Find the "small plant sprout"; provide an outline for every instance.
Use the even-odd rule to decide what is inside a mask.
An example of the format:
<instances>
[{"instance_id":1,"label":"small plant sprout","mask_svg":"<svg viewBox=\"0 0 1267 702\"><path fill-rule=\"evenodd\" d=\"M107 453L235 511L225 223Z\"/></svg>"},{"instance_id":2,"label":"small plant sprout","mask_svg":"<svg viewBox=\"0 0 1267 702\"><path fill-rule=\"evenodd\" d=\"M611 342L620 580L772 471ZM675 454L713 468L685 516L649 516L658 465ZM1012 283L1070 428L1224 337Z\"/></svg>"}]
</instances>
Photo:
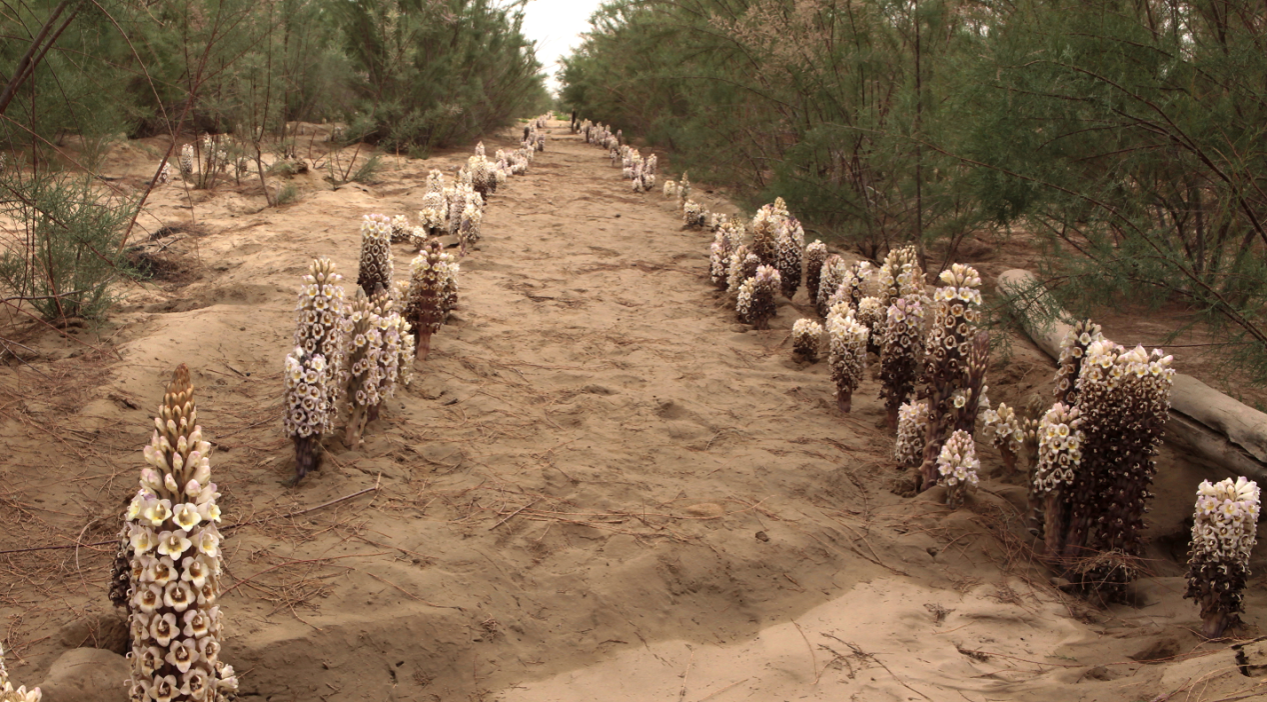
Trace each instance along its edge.
<instances>
[{"instance_id":1,"label":"small plant sprout","mask_svg":"<svg viewBox=\"0 0 1267 702\"><path fill-rule=\"evenodd\" d=\"M1016 463L1027 438L1025 424L1010 406L1001 403L997 409L987 409L983 414L983 428L990 437L992 445L999 450L1005 467L1009 473L1016 471Z\"/></svg>"},{"instance_id":2,"label":"small plant sprout","mask_svg":"<svg viewBox=\"0 0 1267 702\"><path fill-rule=\"evenodd\" d=\"M862 380L865 370L867 343L870 331L866 326L857 321L852 310L842 303L832 308L827 318L825 327L828 338L829 352L828 359L832 378L836 386L837 403L840 410L846 413L850 412L852 395Z\"/></svg>"},{"instance_id":3,"label":"small plant sprout","mask_svg":"<svg viewBox=\"0 0 1267 702\"><path fill-rule=\"evenodd\" d=\"M340 397L345 384L344 346L347 330L342 279L329 259L314 260L301 288L297 308L298 321L294 341L294 350L287 357L285 367L286 410L283 418L285 431L293 440L296 450L296 483L317 466L317 449L322 435L332 433Z\"/></svg>"},{"instance_id":4,"label":"small plant sprout","mask_svg":"<svg viewBox=\"0 0 1267 702\"><path fill-rule=\"evenodd\" d=\"M821 324L813 320L803 318L796 321L793 326L793 348L794 354L811 363L817 362L824 337L824 330Z\"/></svg>"},{"instance_id":5,"label":"small plant sprout","mask_svg":"<svg viewBox=\"0 0 1267 702\"><path fill-rule=\"evenodd\" d=\"M238 682L231 667L221 662L222 614L218 605L222 556L221 537L215 524L221 520L216 483L211 482L209 455L212 449L199 428L188 368L182 364L175 372L155 419L156 430L143 453L148 466L141 471L140 488L126 510L125 520L130 532L132 583L129 605L131 699L223 702L234 698Z\"/></svg>"},{"instance_id":6,"label":"small plant sprout","mask_svg":"<svg viewBox=\"0 0 1267 702\"><path fill-rule=\"evenodd\" d=\"M804 254L805 282L811 304L817 304L822 270L828 255L827 247L818 239L806 246Z\"/></svg>"},{"instance_id":7,"label":"small plant sprout","mask_svg":"<svg viewBox=\"0 0 1267 702\"><path fill-rule=\"evenodd\" d=\"M1203 636L1212 639L1221 637L1228 627L1239 622L1238 614L1243 610L1243 592L1250 574L1249 567L1250 554L1256 542L1257 523L1260 510L1260 490L1255 482L1240 476L1234 483L1230 477L1212 485L1208 480L1201 483L1198 489L1187 576L1187 588L1184 597L1193 599L1200 607Z\"/></svg>"},{"instance_id":8,"label":"small plant sprout","mask_svg":"<svg viewBox=\"0 0 1267 702\"><path fill-rule=\"evenodd\" d=\"M799 287L803 271L804 233L803 229L799 222L789 217L779 228L776 240L776 257L775 266L780 272L782 283L782 294L791 301Z\"/></svg>"},{"instance_id":9,"label":"small plant sprout","mask_svg":"<svg viewBox=\"0 0 1267 702\"><path fill-rule=\"evenodd\" d=\"M403 315L416 335L416 358L420 361L425 360L430 350L431 336L437 332L443 323L445 314L443 306L444 289L449 273L450 256L443 253L440 242L434 239L427 242L419 254L411 263L411 278Z\"/></svg>"},{"instance_id":10,"label":"small plant sprout","mask_svg":"<svg viewBox=\"0 0 1267 702\"><path fill-rule=\"evenodd\" d=\"M967 487L977 485L980 463L976 456L973 438L969 431L956 430L943 445L938 455L937 466L941 481L947 488L946 503L953 508L962 504Z\"/></svg>"},{"instance_id":11,"label":"small plant sprout","mask_svg":"<svg viewBox=\"0 0 1267 702\"><path fill-rule=\"evenodd\" d=\"M14 688L9 678L4 662L3 646L0 646L0 702L41 702L42 692L38 687L28 691L24 685Z\"/></svg>"},{"instance_id":12,"label":"small plant sprout","mask_svg":"<svg viewBox=\"0 0 1267 702\"><path fill-rule=\"evenodd\" d=\"M830 254L825 260L821 269L818 293L815 302L819 315L826 318L831 308L830 299L844 281L849 269L849 264L840 256L836 254Z\"/></svg>"},{"instance_id":13,"label":"small plant sprout","mask_svg":"<svg viewBox=\"0 0 1267 702\"><path fill-rule=\"evenodd\" d=\"M413 229L411 226L407 217L403 215L398 215L391 218L391 230L390 239L391 243L398 243L411 241Z\"/></svg>"},{"instance_id":14,"label":"small plant sprout","mask_svg":"<svg viewBox=\"0 0 1267 702\"><path fill-rule=\"evenodd\" d=\"M683 205L683 214L684 226L687 228L704 228L708 214L700 204L692 200L686 200Z\"/></svg>"},{"instance_id":15,"label":"small plant sprout","mask_svg":"<svg viewBox=\"0 0 1267 702\"><path fill-rule=\"evenodd\" d=\"M1096 324L1089 318L1076 324L1066 335L1062 342L1054 392L1058 402L1068 405L1077 404L1077 383L1087 348L1094 342L1104 340L1100 325Z\"/></svg>"},{"instance_id":16,"label":"small plant sprout","mask_svg":"<svg viewBox=\"0 0 1267 702\"><path fill-rule=\"evenodd\" d=\"M923 345L924 309L917 298L898 298L887 310L886 320L879 330L873 328L872 335L880 335L880 378L882 383L881 398L885 399L888 427L897 427L899 410L913 392L921 366Z\"/></svg>"},{"instance_id":17,"label":"small plant sprout","mask_svg":"<svg viewBox=\"0 0 1267 702\"><path fill-rule=\"evenodd\" d=\"M393 260L390 246L393 228L390 218L381 214L370 214L364 216L361 227L361 246L359 270L357 283L366 296L372 295L379 286L389 290L392 284Z\"/></svg>"},{"instance_id":18,"label":"small plant sprout","mask_svg":"<svg viewBox=\"0 0 1267 702\"><path fill-rule=\"evenodd\" d=\"M898 412L897 436L894 457L900 467L905 468L917 467L922 460L928 420L928 403L924 401L913 401L902 404Z\"/></svg>"},{"instance_id":19,"label":"small plant sprout","mask_svg":"<svg viewBox=\"0 0 1267 702\"><path fill-rule=\"evenodd\" d=\"M1060 560L1064 540L1070 517L1071 491L1080 468L1084 436L1081 430L1082 418L1077 407L1056 403L1041 418L1038 428L1038 452L1031 483L1031 501L1041 512L1046 554L1051 561ZM1006 406L1000 404L1000 412Z\"/></svg>"},{"instance_id":20,"label":"small plant sprout","mask_svg":"<svg viewBox=\"0 0 1267 702\"><path fill-rule=\"evenodd\" d=\"M781 287L779 271L771 266L759 265L754 276L746 279L739 288L736 306L736 311L740 321L751 325L755 329L769 329L769 318L774 316L776 310L775 297ZM750 254L748 258L756 258Z\"/></svg>"}]
</instances>

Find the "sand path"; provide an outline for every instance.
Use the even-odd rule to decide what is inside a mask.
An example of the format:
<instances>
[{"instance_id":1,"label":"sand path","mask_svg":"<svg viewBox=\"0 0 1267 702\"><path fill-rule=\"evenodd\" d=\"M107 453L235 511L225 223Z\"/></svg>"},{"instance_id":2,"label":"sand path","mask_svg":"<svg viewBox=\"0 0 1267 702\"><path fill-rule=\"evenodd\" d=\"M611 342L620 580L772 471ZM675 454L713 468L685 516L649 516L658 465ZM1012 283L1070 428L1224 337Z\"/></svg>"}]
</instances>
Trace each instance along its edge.
<instances>
[{"instance_id":1,"label":"sand path","mask_svg":"<svg viewBox=\"0 0 1267 702\"><path fill-rule=\"evenodd\" d=\"M42 365L60 371L58 393L27 376L13 381L0 435L15 457L4 476L13 524L0 549L70 538L92 517L86 537L109 538L120 502L131 492L149 417L171 368L184 361L194 370L204 428L218 443L214 465L228 523L247 522L227 543L227 659L244 672L243 700L736 700L740 699L1141 700L1182 686L1191 672L1221 670L1214 689L1238 690L1224 654L1167 666L1144 666L1127 657L1156 647L1167 656L1205 651L1186 630L1197 618L1173 573L1146 582L1147 606L1097 613L1051 588L1025 552L1022 488L990 481L966 509L951 513L931 494L912 500L892 494L891 436L881 428L877 384L864 382L849 417L836 412L826 367L794 364L787 338L792 321L813 312L782 301L773 331L748 332L707 282L707 234L682 231L675 210L657 194L634 195L602 154L556 124L545 154L489 202L481 247L462 262L461 301L455 319L433 340L431 356L354 449L332 440L324 467L294 490L278 485L294 468L280 425L281 363L290 343L295 287L313 255L331 256L353 285L363 213L414 214L428 168L451 168L465 153L418 162L395 158L374 186L312 187L296 206L262 211L248 193L198 194L200 276L188 285L134 289L111 332L118 356L91 352ZM110 548L6 557L14 577L3 611L28 670L44 671L62 648L50 630L85 613L104 612ZM169 188L148 209L153 224L189 221L184 193ZM275 517L377 486L378 490L299 517ZM51 486L28 468L41 465L74 477ZM406 276L411 253L396 246L396 276Z\"/></svg>"}]
</instances>

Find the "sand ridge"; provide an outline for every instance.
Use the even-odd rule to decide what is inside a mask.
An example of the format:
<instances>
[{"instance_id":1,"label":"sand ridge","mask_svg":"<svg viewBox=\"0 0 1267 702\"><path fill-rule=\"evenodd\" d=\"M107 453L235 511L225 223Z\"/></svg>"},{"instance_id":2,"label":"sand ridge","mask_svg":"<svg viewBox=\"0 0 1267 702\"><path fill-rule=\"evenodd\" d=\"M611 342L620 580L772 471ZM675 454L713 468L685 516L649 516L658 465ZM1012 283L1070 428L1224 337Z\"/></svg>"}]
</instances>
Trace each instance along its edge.
<instances>
[{"instance_id":1,"label":"sand ridge","mask_svg":"<svg viewBox=\"0 0 1267 702\"><path fill-rule=\"evenodd\" d=\"M72 359L58 336L39 340L48 357L33 363L58 383L13 366L0 377L0 440L13 458L3 466L3 549L110 537L141 462L139 451L168 374L181 361L191 367L227 524L252 522L226 540L226 659L242 672L243 700L666 699L1052 700L1215 699L1253 684L1230 665L1226 646L1202 644L1191 633L1198 619L1172 563L1142 585L1139 606L1097 610L1052 588L1026 551L1023 490L1011 479L988 480L965 508L953 513L937 502L937 490L915 499L899 497L876 382L863 382L849 417L837 413L826 366L792 362L788 330L812 306L782 300L771 331L749 332L707 281L707 233L682 230L675 208L657 192L635 196L603 153L553 123L550 140L526 177L512 179L488 204L480 247L462 261L461 302L410 387L396 395L356 449L331 440L323 468L292 490L278 484L294 470L280 421L282 361L291 341L296 286L312 256L329 256L354 286L362 214L415 214L429 168L453 169L465 152L421 161L391 158L377 182L331 190L314 179L296 205L266 210L251 189L196 194L196 276L179 284L136 285L110 328ZM8 586L1 601L15 673L36 681L64 646L52 632L85 613L104 612L110 547L4 555ZM143 221L149 228L190 221L184 192L171 187L156 194ZM1159 492L1181 503L1199 469L1167 452ZM1001 392L1007 378L1049 377L1045 358L1022 352L988 381ZM273 518L377 486L378 490L296 518ZM407 272L411 252L396 245L396 275ZM1130 658L1151 651L1165 662L1150 666ZM997 455L987 451L986 472L1000 471ZM485 140L489 150L512 147L505 138ZM1257 626L1257 591L1247 618ZM704 195L709 208L736 210Z\"/></svg>"}]
</instances>

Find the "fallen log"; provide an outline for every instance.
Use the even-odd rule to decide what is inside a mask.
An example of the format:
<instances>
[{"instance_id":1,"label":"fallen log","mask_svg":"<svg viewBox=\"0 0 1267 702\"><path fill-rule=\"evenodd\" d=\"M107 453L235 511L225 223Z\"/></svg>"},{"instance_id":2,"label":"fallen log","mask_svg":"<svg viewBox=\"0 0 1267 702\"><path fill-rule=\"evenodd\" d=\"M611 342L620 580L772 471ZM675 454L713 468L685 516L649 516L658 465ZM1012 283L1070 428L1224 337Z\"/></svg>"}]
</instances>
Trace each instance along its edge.
<instances>
[{"instance_id":1,"label":"fallen log","mask_svg":"<svg viewBox=\"0 0 1267 702\"><path fill-rule=\"evenodd\" d=\"M1188 375L1176 373L1171 396L1171 418L1166 427L1166 439L1206 460L1235 473L1260 481L1267 480L1267 415L1248 406ZM998 288L1030 338L1053 359L1059 359L1061 343L1074 321L1054 300L1037 277L1027 270L1013 269L1003 272L998 279Z\"/></svg>"}]
</instances>

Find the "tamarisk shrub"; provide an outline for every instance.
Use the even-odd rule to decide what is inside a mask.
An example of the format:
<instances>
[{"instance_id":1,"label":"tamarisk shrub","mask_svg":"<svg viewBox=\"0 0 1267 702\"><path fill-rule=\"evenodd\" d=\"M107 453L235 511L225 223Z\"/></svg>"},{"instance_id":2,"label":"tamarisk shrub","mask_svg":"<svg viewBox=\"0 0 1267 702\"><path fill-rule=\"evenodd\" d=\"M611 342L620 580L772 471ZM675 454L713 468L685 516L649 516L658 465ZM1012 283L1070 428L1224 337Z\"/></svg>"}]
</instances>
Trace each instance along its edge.
<instances>
[{"instance_id":1,"label":"tamarisk shrub","mask_svg":"<svg viewBox=\"0 0 1267 702\"><path fill-rule=\"evenodd\" d=\"M238 686L232 667L220 661L222 627L220 606L221 538L215 523L221 520L217 487L211 480L209 458L211 444L203 439L187 366L177 367L155 419L156 430L143 452L148 466L141 472L140 489L127 508L125 520L130 532L132 597L129 602L131 685L130 698L136 702L193 701L223 702L233 698Z\"/></svg>"},{"instance_id":2,"label":"tamarisk shrub","mask_svg":"<svg viewBox=\"0 0 1267 702\"><path fill-rule=\"evenodd\" d=\"M736 311L740 321L752 325L754 329L769 329L769 320L775 313L775 296L780 288L780 273L773 267L759 264L754 276L745 279L739 288L737 298ZM748 258L756 258L750 254Z\"/></svg>"},{"instance_id":3,"label":"tamarisk shrub","mask_svg":"<svg viewBox=\"0 0 1267 702\"><path fill-rule=\"evenodd\" d=\"M901 404L898 413L897 435L894 456L900 468L909 468L918 466L922 458L928 423L928 403L924 401L912 401Z\"/></svg>"},{"instance_id":4,"label":"tamarisk shrub","mask_svg":"<svg viewBox=\"0 0 1267 702\"><path fill-rule=\"evenodd\" d=\"M829 305L830 299L844 280L849 270L849 264L839 254L832 254L827 256L821 269L818 294L815 301L817 310L820 316L826 318L833 305Z\"/></svg>"},{"instance_id":5,"label":"tamarisk shrub","mask_svg":"<svg viewBox=\"0 0 1267 702\"><path fill-rule=\"evenodd\" d=\"M1069 498L1082 460L1082 446L1084 439L1081 414L1078 408L1057 402L1045 413L1038 426L1038 452L1031 483L1031 504L1040 505L1041 522L1045 543L1045 552L1050 560L1059 560L1063 547L1063 542L1069 521L1072 504Z\"/></svg>"},{"instance_id":6,"label":"tamarisk shrub","mask_svg":"<svg viewBox=\"0 0 1267 702\"><path fill-rule=\"evenodd\" d=\"M1238 613L1243 611L1243 591L1250 573L1248 566L1251 552L1256 542L1257 523L1260 510L1260 490L1255 482L1240 477L1234 482L1229 478L1214 484L1204 480L1198 489L1187 576L1187 588L1184 597L1193 599L1200 607L1200 614L1203 620L1202 634L1208 638L1220 638L1226 629L1239 621Z\"/></svg>"},{"instance_id":7,"label":"tamarisk shrub","mask_svg":"<svg viewBox=\"0 0 1267 702\"><path fill-rule=\"evenodd\" d=\"M1118 600L1136 573L1134 562L1140 551L1145 506L1155 469L1154 457L1169 416L1169 400L1173 379L1172 358L1157 350L1147 353L1141 345L1131 350L1103 339L1088 346L1078 380L1078 407L1083 418L1083 463L1074 487L1072 515L1063 548L1065 558L1080 560L1074 567L1082 576L1081 585Z\"/></svg>"},{"instance_id":8,"label":"tamarisk shrub","mask_svg":"<svg viewBox=\"0 0 1267 702\"><path fill-rule=\"evenodd\" d=\"M817 362L824 334L824 329L817 321L804 318L796 321L793 326L793 348L794 354L811 363Z\"/></svg>"},{"instance_id":9,"label":"tamarisk shrub","mask_svg":"<svg viewBox=\"0 0 1267 702\"><path fill-rule=\"evenodd\" d=\"M897 427L899 410L913 392L921 366L923 346L924 309L917 298L897 298L888 308L884 325L878 331L872 327L872 335L880 336L880 362L881 398L886 400L887 420L889 428Z\"/></svg>"},{"instance_id":10,"label":"tamarisk shrub","mask_svg":"<svg viewBox=\"0 0 1267 702\"><path fill-rule=\"evenodd\" d=\"M1066 335L1062 342L1054 392L1057 401L1066 405L1074 405L1077 401L1077 383L1087 348L1094 342L1104 340L1100 325L1096 324L1089 318L1076 324Z\"/></svg>"},{"instance_id":11,"label":"tamarisk shrub","mask_svg":"<svg viewBox=\"0 0 1267 702\"><path fill-rule=\"evenodd\" d=\"M4 660L3 647L0 645L0 702L40 702L42 698L42 691L37 687L28 691L24 685L15 689L9 679Z\"/></svg>"},{"instance_id":12,"label":"tamarisk shrub","mask_svg":"<svg viewBox=\"0 0 1267 702\"><path fill-rule=\"evenodd\" d=\"M347 331L344 291L340 283L342 279L329 259L314 260L301 288L297 308L297 327L294 339L294 350L287 356L285 368L286 410L283 418L285 430L296 446L296 483L317 466L316 450L322 435L332 432L340 396L345 383L344 347Z\"/></svg>"},{"instance_id":13,"label":"tamarisk shrub","mask_svg":"<svg viewBox=\"0 0 1267 702\"><path fill-rule=\"evenodd\" d=\"M806 246L804 253L805 283L811 304L817 304L823 267L828 255L827 247L818 239Z\"/></svg>"},{"instance_id":14,"label":"tamarisk shrub","mask_svg":"<svg viewBox=\"0 0 1267 702\"><path fill-rule=\"evenodd\" d=\"M976 486L979 480L978 475L980 463L976 456L973 438L970 432L962 430L955 430L943 445L938 456L937 467L941 481L947 488L947 504L953 508L961 506L967 485Z\"/></svg>"},{"instance_id":15,"label":"tamarisk shrub","mask_svg":"<svg viewBox=\"0 0 1267 702\"><path fill-rule=\"evenodd\" d=\"M381 214L370 214L364 216L361 227L361 246L359 270L357 284L366 296L372 295L378 287L390 289L392 284L393 262L390 245L393 232L393 224L391 218Z\"/></svg>"},{"instance_id":16,"label":"tamarisk shrub","mask_svg":"<svg viewBox=\"0 0 1267 702\"><path fill-rule=\"evenodd\" d=\"M865 369L867 341L871 331L855 319L853 311L844 304L839 304L830 310L825 327L828 336L829 352L828 358L832 378L836 386L837 403L840 410L846 413L850 412L852 395L862 380Z\"/></svg>"}]
</instances>

